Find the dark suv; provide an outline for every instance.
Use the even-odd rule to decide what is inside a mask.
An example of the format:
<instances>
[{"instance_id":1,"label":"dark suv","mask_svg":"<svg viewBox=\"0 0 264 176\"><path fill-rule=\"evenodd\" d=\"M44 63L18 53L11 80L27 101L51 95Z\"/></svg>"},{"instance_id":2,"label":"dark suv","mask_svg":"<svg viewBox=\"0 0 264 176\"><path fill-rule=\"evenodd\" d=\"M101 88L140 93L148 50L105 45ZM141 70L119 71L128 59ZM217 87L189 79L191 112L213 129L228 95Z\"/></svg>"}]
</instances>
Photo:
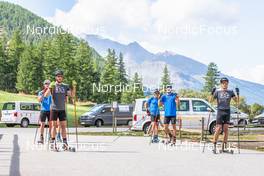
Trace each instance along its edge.
<instances>
[{"instance_id":1,"label":"dark suv","mask_svg":"<svg viewBox=\"0 0 264 176\"><path fill-rule=\"evenodd\" d=\"M110 104L99 104L97 105L96 105L89 111L81 115L80 119L79 120L81 125L85 126L86 127L95 125L96 127L100 127L104 125L112 125L112 121L113 113L111 109L112 109ZM115 116L118 120L117 121L117 125L131 125L132 123L132 119L133 105L119 105L115 112Z\"/></svg>"}]
</instances>

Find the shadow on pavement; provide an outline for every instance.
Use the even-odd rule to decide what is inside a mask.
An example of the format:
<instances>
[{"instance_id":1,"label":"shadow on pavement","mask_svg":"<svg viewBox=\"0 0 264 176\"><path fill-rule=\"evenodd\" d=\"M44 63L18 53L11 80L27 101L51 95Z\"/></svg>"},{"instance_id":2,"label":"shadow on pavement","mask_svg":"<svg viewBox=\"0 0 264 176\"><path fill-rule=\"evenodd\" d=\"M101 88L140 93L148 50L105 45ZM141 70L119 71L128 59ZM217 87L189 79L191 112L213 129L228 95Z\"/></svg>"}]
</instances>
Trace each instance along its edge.
<instances>
[{"instance_id":1,"label":"shadow on pavement","mask_svg":"<svg viewBox=\"0 0 264 176\"><path fill-rule=\"evenodd\" d=\"M16 134L14 135L13 144L13 153L11 159L11 163L9 171L9 175L12 176L18 176L22 175L20 173L20 148L18 144L18 135Z\"/></svg>"}]
</instances>

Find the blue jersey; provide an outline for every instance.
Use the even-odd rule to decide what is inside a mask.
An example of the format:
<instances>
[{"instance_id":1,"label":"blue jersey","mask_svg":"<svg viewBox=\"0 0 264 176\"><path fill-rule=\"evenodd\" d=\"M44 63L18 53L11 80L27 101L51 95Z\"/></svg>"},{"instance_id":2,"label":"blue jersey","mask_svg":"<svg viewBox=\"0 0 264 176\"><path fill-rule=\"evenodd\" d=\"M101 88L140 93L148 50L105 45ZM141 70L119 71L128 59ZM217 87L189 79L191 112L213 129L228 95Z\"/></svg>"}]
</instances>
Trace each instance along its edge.
<instances>
[{"instance_id":1,"label":"blue jersey","mask_svg":"<svg viewBox=\"0 0 264 176\"><path fill-rule=\"evenodd\" d=\"M41 111L50 111L50 107L52 102L52 98L50 94L48 97L44 97L43 92L44 91L40 91L38 94L39 98L41 96L42 97L41 106Z\"/></svg>"},{"instance_id":2,"label":"blue jersey","mask_svg":"<svg viewBox=\"0 0 264 176\"><path fill-rule=\"evenodd\" d=\"M158 106L158 98L154 97L152 97L148 99L147 102L149 108L150 114L155 116L160 115L159 107Z\"/></svg>"},{"instance_id":3,"label":"blue jersey","mask_svg":"<svg viewBox=\"0 0 264 176\"><path fill-rule=\"evenodd\" d=\"M176 93L169 93L167 94L162 96L160 101L164 104L165 117L167 117L171 116L176 117L176 102L175 102L177 95Z\"/></svg>"}]
</instances>

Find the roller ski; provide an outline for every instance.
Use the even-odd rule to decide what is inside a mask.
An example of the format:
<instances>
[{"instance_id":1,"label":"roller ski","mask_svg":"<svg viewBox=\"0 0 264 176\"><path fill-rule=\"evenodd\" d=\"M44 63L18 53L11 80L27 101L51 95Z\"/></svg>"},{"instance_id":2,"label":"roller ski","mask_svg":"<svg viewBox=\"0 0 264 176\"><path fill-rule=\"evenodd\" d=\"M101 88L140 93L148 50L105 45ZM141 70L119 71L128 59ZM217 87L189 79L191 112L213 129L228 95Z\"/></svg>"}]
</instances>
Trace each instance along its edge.
<instances>
[{"instance_id":1,"label":"roller ski","mask_svg":"<svg viewBox=\"0 0 264 176\"><path fill-rule=\"evenodd\" d=\"M44 137L42 136L40 136L40 140L37 141L37 144L42 145L44 144Z\"/></svg>"},{"instance_id":2,"label":"roller ski","mask_svg":"<svg viewBox=\"0 0 264 176\"><path fill-rule=\"evenodd\" d=\"M160 141L157 135L155 135L152 137L151 138L150 144L155 143L159 143Z\"/></svg>"},{"instance_id":3,"label":"roller ski","mask_svg":"<svg viewBox=\"0 0 264 176\"><path fill-rule=\"evenodd\" d=\"M234 154L234 150L230 149L227 148L227 143L223 143L222 145L222 149L218 151L220 152L218 153L225 153L230 154Z\"/></svg>"},{"instance_id":4,"label":"roller ski","mask_svg":"<svg viewBox=\"0 0 264 176\"><path fill-rule=\"evenodd\" d=\"M50 143L50 150L55 152L59 152L58 146L57 145L55 141L56 140L52 140Z\"/></svg>"},{"instance_id":5,"label":"roller ski","mask_svg":"<svg viewBox=\"0 0 264 176\"><path fill-rule=\"evenodd\" d=\"M169 145L173 146L176 146L176 137L175 136L171 137L173 138L171 144Z\"/></svg>"},{"instance_id":6,"label":"roller ski","mask_svg":"<svg viewBox=\"0 0 264 176\"><path fill-rule=\"evenodd\" d=\"M67 142L63 142L62 150L64 151L75 152L76 152L76 151L75 147L70 147Z\"/></svg>"},{"instance_id":7,"label":"roller ski","mask_svg":"<svg viewBox=\"0 0 264 176\"><path fill-rule=\"evenodd\" d=\"M169 139L166 140L162 140L162 144L163 143L166 145L171 145L172 143L172 136L169 132Z\"/></svg>"}]
</instances>

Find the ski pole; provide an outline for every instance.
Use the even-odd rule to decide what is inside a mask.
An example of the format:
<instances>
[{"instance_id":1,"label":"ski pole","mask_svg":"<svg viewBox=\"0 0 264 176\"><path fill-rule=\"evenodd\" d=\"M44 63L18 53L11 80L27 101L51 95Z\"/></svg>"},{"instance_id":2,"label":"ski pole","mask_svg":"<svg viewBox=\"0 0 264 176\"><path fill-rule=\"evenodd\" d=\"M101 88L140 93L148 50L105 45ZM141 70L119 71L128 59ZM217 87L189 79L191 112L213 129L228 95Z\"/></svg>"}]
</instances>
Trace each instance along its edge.
<instances>
[{"instance_id":1,"label":"ski pole","mask_svg":"<svg viewBox=\"0 0 264 176\"><path fill-rule=\"evenodd\" d=\"M206 130L205 134L205 138L202 152L203 154L205 150L205 148L207 138L207 134L209 129L209 125L211 116L211 112L212 112L210 108L209 112L209 116L208 117Z\"/></svg>"},{"instance_id":2,"label":"ski pole","mask_svg":"<svg viewBox=\"0 0 264 176\"><path fill-rule=\"evenodd\" d=\"M66 117L67 121L67 137L70 142L69 132L69 128L68 117L68 107L67 106L68 98L66 98L65 107L66 111L66 115L67 119Z\"/></svg>"},{"instance_id":3,"label":"ski pole","mask_svg":"<svg viewBox=\"0 0 264 176\"><path fill-rule=\"evenodd\" d=\"M76 106L76 99L77 101L76 94L76 90L77 82L75 81L72 82L73 88L73 96L74 94L73 98L74 102L73 101L74 107L74 112L75 124L75 128L76 142L77 147L76 147L78 150L78 131L77 127L78 129L77 124L78 126L77 121Z\"/></svg>"},{"instance_id":4,"label":"ski pole","mask_svg":"<svg viewBox=\"0 0 264 176\"><path fill-rule=\"evenodd\" d=\"M240 136L239 121L239 113L237 113L237 138L238 142L237 140L238 148L238 152L240 155ZM237 109L239 109L239 89L237 86L235 89L237 97Z\"/></svg>"},{"instance_id":5,"label":"ski pole","mask_svg":"<svg viewBox=\"0 0 264 176\"><path fill-rule=\"evenodd\" d=\"M34 141L34 145L36 143L36 139L39 127L40 115L38 121L37 126L35 132Z\"/></svg>"}]
</instances>

